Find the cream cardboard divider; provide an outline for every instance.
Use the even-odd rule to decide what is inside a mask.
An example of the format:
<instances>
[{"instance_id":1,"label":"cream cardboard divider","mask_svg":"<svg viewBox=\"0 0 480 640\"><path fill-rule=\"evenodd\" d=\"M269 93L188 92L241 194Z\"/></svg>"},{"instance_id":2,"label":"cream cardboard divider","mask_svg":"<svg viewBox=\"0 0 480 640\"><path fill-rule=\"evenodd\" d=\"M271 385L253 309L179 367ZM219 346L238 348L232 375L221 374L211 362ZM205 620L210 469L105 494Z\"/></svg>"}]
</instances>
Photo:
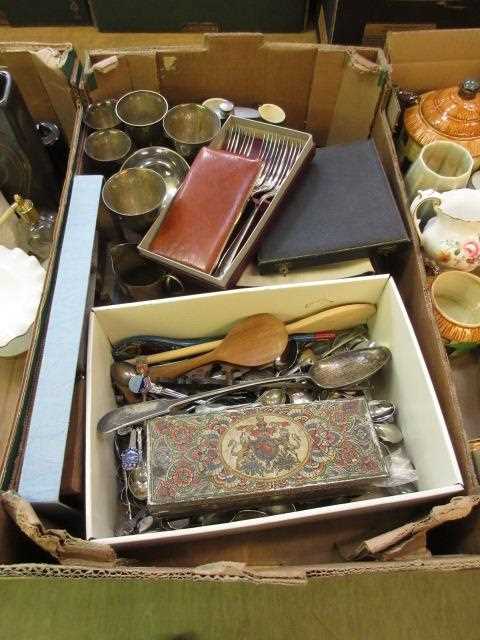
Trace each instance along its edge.
<instances>
[{"instance_id":1,"label":"cream cardboard divider","mask_svg":"<svg viewBox=\"0 0 480 640\"><path fill-rule=\"evenodd\" d=\"M260 34L212 34L206 36L203 45L181 46L163 46L158 49L91 51L87 57L81 90L83 101L118 95L136 88L159 90L165 94L171 104L219 95L229 97L239 104L258 104L266 101L280 103L286 110L290 127L309 130L318 145L341 143L367 137L372 131L397 199L402 196L392 148L382 121L374 118L388 71L382 51L310 44L265 42ZM398 509L394 511L353 515L347 518L326 520L320 524L308 523L266 531L247 532L238 535L167 545L147 547L143 551L122 549L122 555L136 560L136 564L191 567L217 561L235 561L263 566L285 564L302 566L302 575L314 576L364 572L382 572L390 570L391 565L381 563L358 566L354 564L317 567L322 563L339 561L335 545L352 540L358 540L403 524L419 514L419 509ZM443 409L467 490L476 490L460 423L447 410L453 394L444 378L448 370L424 290L424 277L417 243L413 248L396 257L390 267L412 320ZM209 579L256 574L232 565L231 571L223 564L195 570L177 571L139 567L131 571L136 577ZM11 563L39 558L15 530L10 520L0 510L0 561ZM480 553L478 530L470 520L449 537L448 552ZM414 564L407 563L401 568L430 569L452 567L451 560L438 559ZM62 568L36 565L26 571L31 575L62 575ZM113 569L106 573L79 567L76 575L123 576ZM80 129L81 107L77 114L73 139L80 147L84 133ZM454 563L456 568L480 566L480 555ZM281 579L282 570L271 568L262 579Z\"/></svg>"}]
</instances>

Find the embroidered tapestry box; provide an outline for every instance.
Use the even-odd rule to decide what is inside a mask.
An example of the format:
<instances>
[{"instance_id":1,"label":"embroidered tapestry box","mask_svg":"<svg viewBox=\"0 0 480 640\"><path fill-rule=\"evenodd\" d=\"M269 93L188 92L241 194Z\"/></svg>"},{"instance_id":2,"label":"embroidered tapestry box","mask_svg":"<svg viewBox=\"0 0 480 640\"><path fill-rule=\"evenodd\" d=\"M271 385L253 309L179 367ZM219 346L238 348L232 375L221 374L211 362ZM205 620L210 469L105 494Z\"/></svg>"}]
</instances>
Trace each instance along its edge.
<instances>
[{"instance_id":1,"label":"embroidered tapestry box","mask_svg":"<svg viewBox=\"0 0 480 640\"><path fill-rule=\"evenodd\" d=\"M387 475L384 460L364 398L352 398L297 405L266 407L200 415L181 415L153 419L147 423L148 504L150 511L160 514L189 513L199 510L235 507L296 498L318 497L318 492L330 494L339 490L360 491L368 484Z\"/></svg>"}]
</instances>

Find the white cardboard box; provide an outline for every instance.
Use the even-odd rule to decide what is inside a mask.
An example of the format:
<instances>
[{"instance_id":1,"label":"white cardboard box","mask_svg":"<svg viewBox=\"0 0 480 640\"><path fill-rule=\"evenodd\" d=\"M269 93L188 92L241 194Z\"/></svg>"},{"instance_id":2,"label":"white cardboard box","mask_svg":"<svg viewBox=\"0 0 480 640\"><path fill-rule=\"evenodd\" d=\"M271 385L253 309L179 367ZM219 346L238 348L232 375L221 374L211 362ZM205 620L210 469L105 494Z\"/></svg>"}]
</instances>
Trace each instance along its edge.
<instances>
[{"instance_id":1,"label":"white cardboard box","mask_svg":"<svg viewBox=\"0 0 480 640\"><path fill-rule=\"evenodd\" d=\"M87 373L86 496L86 538L118 547L163 543L286 525L336 516L438 501L462 491L463 483L440 407L411 324L393 279L382 275L341 280L255 288L96 308L91 312ZM367 301L377 305L377 313L369 322L370 336L376 341L392 350L392 360L382 373L376 385L376 396L390 400L398 405L399 411L397 422L403 433L406 447L418 474L418 492L318 508L238 522L166 532L150 533L120 537L113 536L117 504L117 486L112 436L98 434L96 428L99 419L116 405L110 381L111 343L135 334L155 334L179 338L212 336L225 333L235 321L256 313L269 312L288 322L337 305Z\"/></svg>"}]
</instances>

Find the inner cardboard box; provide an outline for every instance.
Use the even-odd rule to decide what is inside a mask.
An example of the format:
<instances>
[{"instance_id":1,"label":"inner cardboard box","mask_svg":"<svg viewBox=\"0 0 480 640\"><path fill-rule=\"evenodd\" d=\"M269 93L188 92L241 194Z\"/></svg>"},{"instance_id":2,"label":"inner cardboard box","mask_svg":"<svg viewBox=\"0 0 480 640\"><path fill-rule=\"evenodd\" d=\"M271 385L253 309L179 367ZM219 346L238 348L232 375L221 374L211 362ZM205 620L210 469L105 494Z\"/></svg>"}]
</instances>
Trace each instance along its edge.
<instances>
[{"instance_id":1,"label":"inner cardboard box","mask_svg":"<svg viewBox=\"0 0 480 640\"><path fill-rule=\"evenodd\" d=\"M139 88L158 90L166 95L171 105L221 95L243 105L256 105L265 101L279 103L287 112L289 126L311 132L318 145L345 143L373 135L397 200L402 204L402 187L388 128L383 112L379 112L374 120L388 70L383 53L375 49L357 49L309 44L266 43L260 34L206 35L204 45L184 46L169 46L143 51L136 50L92 51L85 61L84 74L79 93L83 102L115 96ZM253 564L316 564L339 559L334 550L339 539L364 537L367 532L388 530L420 512L416 510L352 517L319 525L311 524L270 532L248 533L223 539L176 545L175 552L155 551L133 556L139 563L164 565L177 564L189 565L216 560L240 559ZM436 328L426 292L426 283L418 243L414 240L413 247L392 258L388 267L393 274L409 313L436 389L460 466L466 490L472 493L478 486L468 451L462 419L455 405L457 398L452 388L449 365ZM450 535L448 545L439 544L440 549L448 553L468 552L480 553L475 517L455 528L455 536ZM20 543L9 520L2 514L3 535L0 556L3 563L35 558L30 549ZM29 88L33 53L27 52L9 59L2 47L2 62L10 67L24 95L31 95ZM81 124L82 109L80 105L74 118L74 97L68 125L73 132L70 164L65 193L70 189L74 160L78 164L81 158L85 133ZM56 92L54 83L34 96L34 114L49 105L55 104ZM372 564L368 570L381 570L383 564Z\"/></svg>"},{"instance_id":2,"label":"inner cardboard box","mask_svg":"<svg viewBox=\"0 0 480 640\"><path fill-rule=\"evenodd\" d=\"M263 287L165 300L110 306L94 309L91 315L87 372L86 536L119 549L162 543L209 537L265 528L299 524L304 522L342 516L339 526L345 517L359 513L406 507L423 502L438 502L445 497L462 491L461 477L438 402L412 328L395 284L390 276L372 276L317 283ZM368 302L376 305L377 311L368 323L371 338L392 351L392 361L374 380L375 397L389 400L398 406L397 424L402 430L406 448L418 475L418 491L324 507L315 507L282 515L224 524L189 528L171 532L160 532L114 537L114 529L118 514L117 491L117 478L112 436L97 433L97 422L104 414L116 407L114 393L110 383L111 345L131 335L149 335L156 331L177 338L223 335L236 321L254 314L270 312L285 322L334 306L358 302Z\"/></svg>"}]
</instances>

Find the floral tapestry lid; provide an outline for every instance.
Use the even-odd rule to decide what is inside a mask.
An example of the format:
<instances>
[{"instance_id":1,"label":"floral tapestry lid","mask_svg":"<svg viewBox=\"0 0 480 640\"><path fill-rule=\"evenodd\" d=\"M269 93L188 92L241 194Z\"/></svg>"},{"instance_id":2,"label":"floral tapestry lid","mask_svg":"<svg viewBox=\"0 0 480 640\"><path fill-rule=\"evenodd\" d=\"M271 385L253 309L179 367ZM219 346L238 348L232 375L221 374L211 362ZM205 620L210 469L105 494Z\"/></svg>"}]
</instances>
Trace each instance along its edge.
<instances>
[{"instance_id":1,"label":"floral tapestry lid","mask_svg":"<svg viewBox=\"0 0 480 640\"><path fill-rule=\"evenodd\" d=\"M465 147L474 157L480 155L480 83L475 80L467 79L462 82L459 87L455 86L444 89L427 92L420 97L419 103L407 109L404 116L405 127L409 135L421 146L440 139L454 140Z\"/></svg>"},{"instance_id":2,"label":"floral tapestry lid","mask_svg":"<svg viewBox=\"0 0 480 640\"><path fill-rule=\"evenodd\" d=\"M148 506L152 513L193 513L211 509L237 507L245 503L255 504L270 503L282 498L288 498L325 495L326 490L348 489L354 493L373 480L385 477L388 472L365 400L361 397L292 405L263 406L219 413L171 415L147 421L147 446Z\"/></svg>"}]
</instances>

